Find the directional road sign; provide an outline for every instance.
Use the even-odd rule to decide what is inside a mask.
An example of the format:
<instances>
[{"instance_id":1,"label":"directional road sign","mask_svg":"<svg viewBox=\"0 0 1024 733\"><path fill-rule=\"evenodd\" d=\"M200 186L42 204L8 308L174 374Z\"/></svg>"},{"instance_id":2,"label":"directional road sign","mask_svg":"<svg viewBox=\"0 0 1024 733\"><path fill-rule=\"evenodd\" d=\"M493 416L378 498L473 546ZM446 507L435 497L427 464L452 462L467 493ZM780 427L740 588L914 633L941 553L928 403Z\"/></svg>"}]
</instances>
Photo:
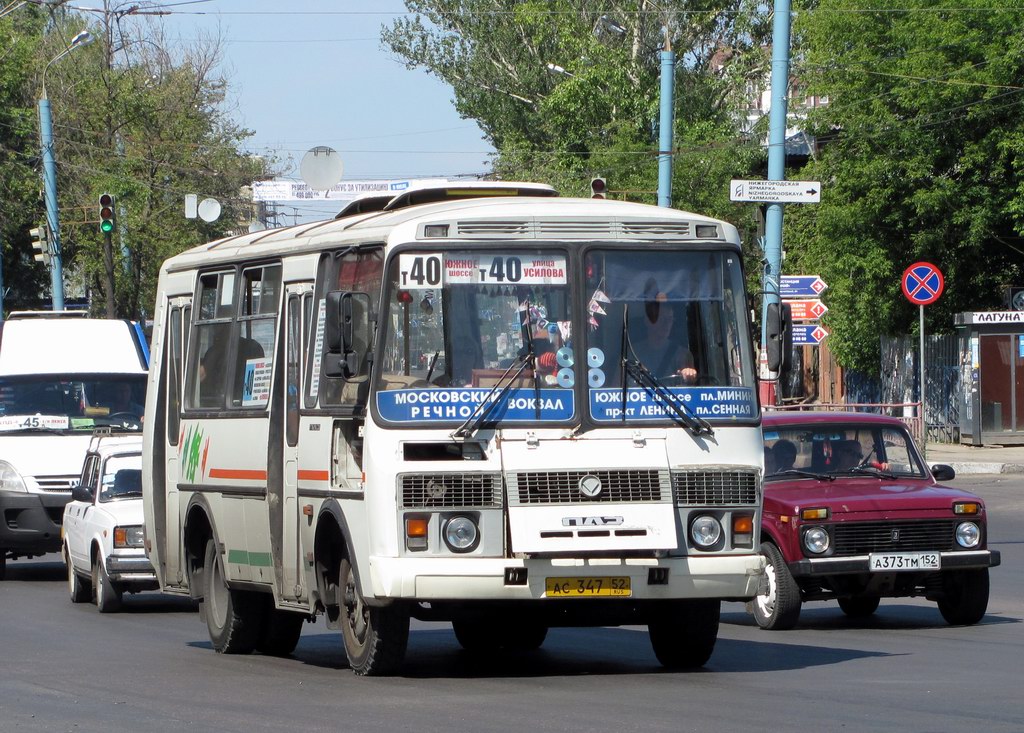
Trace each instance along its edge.
<instances>
[{"instance_id":1,"label":"directional road sign","mask_svg":"<svg viewBox=\"0 0 1024 733\"><path fill-rule=\"evenodd\" d=\"M828 307L824 305L820 299L787 299L783 301L791 307L791 319L794 321L812 321L820 319L828 310Z\"/></svg>"},{"instance_id":2,"label":"directional road sign","mask_svg":"<svg viewBox=\"0 0 1024 733\"><path fill-rule=\"evenodd\" d=\"M940 270L933 264L926 262L918 262L907 268L903 274L901 284L904 295L911 303L922 306L932 303L938 299L942 293L944 286L944 279Z\"/></svg>"},{"instance_id":3,"label":"directional road sign","mask_svg":"<svg viewBox=\"0 0 1024 733\"><path fill-rule=\"evenodd\" d=\"M790 203L820 203L821 182L813 181L772 180L741 180L733 179L730 184L730 197L732 201L745 202Z\"/></svg>"},{"instance_id":4,"label":"directional road sign","mask_svg":"<svg viewBox=\"0 0 1024 733\"><path fill-rule=\"evenodd\" d=\"M794 324L792 327L794 345L810 345L812 346L819 345L830 333L820 326L815 324Z\"/></svg>"},{"instance_id":5,"label":"directional road sign","mask_svg":"<svg viewBox=\"0 0 1024 733\"><path fill-rule=\"evenodd\" d=\"M787 276L783 275L780 279L780 297L787 298L817 297L829 286L817 275L805 275Z\"/></svg>"}]
</instances>

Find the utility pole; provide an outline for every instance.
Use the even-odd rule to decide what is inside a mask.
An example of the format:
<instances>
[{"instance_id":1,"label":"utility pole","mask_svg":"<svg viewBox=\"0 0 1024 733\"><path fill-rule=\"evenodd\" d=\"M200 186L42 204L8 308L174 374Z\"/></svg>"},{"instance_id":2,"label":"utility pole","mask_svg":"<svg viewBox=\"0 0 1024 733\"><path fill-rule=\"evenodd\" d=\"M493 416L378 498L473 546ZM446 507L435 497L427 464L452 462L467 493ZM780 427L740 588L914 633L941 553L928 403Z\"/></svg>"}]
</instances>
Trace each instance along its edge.
<instances>
[{"instance_id":1,"label":"utility pole","mask_svg":"<svg viewBox=\"0 0 1024 733\"><path fill-rule=\"evenodd\" d=\"M52 310L57 311L64 311L64 295L61 245L57 196L56 166L53 148L52 118L44 81L41 97L38 102L38 109L40 124L40 132L44 179L44 194L46 209L46 217L50 235L50 258Z\"/></svg>"},{"instance_id":2,"label":"utility pole","mask_svg":"<svg viewBox=\"0 0 1024 733\"><path fill-rule=\"evenodd\" d=\"M664 26L664 46L661 52L660 82L659 163L658 207L671 207L672 191L672 166L674 147L674 78L675 58L672 50L668 19L666 18Z\"/></svg>"},{"instance_id":3,"label":"utility pole","mask_svg":"<svg viewBox=\"0 0 1024 733\"><path fill-rule=\"evenodd\" d=\"M770 82L771 90L768 162L768 180L785 180L785 136L787 124L787 117L790 41L790 0L774 0L772 68ZM763 281L762 334L761 343L762 355L766 354L767 340L767 313L770 303L780 303L780 282L782 253L783 207L782 203L769 203L767 206L763 247L765 258ZM768 385L768 394L761 397L764 404L776 404L776 393L778 372L768 372L763 365L761 377Z\"/></svg>"}]
</instances>

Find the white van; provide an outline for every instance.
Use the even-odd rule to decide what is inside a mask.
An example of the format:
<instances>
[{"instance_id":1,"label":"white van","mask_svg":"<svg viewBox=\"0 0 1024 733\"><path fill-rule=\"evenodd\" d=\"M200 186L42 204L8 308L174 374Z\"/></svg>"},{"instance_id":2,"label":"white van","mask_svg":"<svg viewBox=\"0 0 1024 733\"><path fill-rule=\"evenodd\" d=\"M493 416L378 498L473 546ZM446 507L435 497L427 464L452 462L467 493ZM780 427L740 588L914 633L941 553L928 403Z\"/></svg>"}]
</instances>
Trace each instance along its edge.
<instances>
[{"instance_id":1,"label":"white van","mask_svg":"<svg viewBox=\"0 0 1024 733\"><path fill-rule=\"evenodd\" d=\"M61 550L61 520L72 489L79 481L84 458L95 427L108 426L115 432L141 433L149 352L141 327L129 321L90 319L74 312L16 312L0 325L0 580L4 577L7 558L30 557Z\"/></svg>"}]
</instances>

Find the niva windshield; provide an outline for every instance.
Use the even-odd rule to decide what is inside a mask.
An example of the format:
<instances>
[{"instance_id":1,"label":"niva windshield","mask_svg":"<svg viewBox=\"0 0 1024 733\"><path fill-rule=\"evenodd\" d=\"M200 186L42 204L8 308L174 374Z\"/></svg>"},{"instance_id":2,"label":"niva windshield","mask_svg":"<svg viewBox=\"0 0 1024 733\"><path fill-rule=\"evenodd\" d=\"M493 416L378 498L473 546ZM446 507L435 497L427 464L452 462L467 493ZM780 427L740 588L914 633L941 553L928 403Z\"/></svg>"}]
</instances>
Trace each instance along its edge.
<instances>
[{"instance_id":1,"label":"niva windshield","mask_svg":"<svg viewBox=\"0 0 1024 733\"><path fill-rule=\"evenodd\" d=\"M63 376L42 375L0 378L0 432L39 432L90 431L97 427L108 426L137 431L141 430L146 385L144 375L125 375Z\"/></svg>"},{"instance_id":2,"label":"niva windshield","mask_svg":"<svg viewBox=\"0 0 1024 733\"><path fill-rule=\"evenodd\" d=\"M597 422L638 422L661 421L671 418L666 401L672 399L681 410L703 420L749 418L756 416L750 339L747 332L742 274L738 255L732 252L593 249L584 258L587 321L584 340L590 413Z\"/></svg>"},{"instance_id":3,"label":"niva windshield","mask_svg":"<svg viewBox=\"0 0 1024 733\"><path fill-rule=\"evenodd\" d=\"M488 414L488 419L501 424L569 420L575 416L574 385L585 372L577 364L571 344L573 323L567 255L564 251L448 251L441 253L401 254L393 259L388 275L387 304L383 320L384 348L378 375L377 407L381 417L388 422L465 421L485 406L483 401L496 399L509 380L514 382Z\"/></svg>"}]
</instances>

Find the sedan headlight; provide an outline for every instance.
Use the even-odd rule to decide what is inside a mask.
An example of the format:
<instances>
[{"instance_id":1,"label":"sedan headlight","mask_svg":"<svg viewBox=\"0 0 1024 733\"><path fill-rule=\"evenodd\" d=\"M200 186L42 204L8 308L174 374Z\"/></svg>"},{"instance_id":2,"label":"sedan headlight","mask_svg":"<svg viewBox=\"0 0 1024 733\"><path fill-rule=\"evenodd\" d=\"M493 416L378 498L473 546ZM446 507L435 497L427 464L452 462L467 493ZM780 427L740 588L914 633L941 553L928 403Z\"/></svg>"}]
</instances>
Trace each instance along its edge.
<instances>
[{"instance_id":1,"label":"sedan headlight","mask_svg":"<svg viewBox=\"0 0 1024 733\"><path fill-rule=\"evenodd\" d=\"M830 538L828 532L822 527L809 527L804 532L803 538L804 546L809 553L816 554L821 554L827 551L830 545Z\"/></svg>"},{"instance_id":2,"label":"sedan headlight","mask_svg":"<svg viewBox=\"0 0 1024 733\"><path fill-rule=\"evenodd\" d=\"M975 522L967 521L958 525L955 535L958 544L963 547L969 549L977 547L980 543L981 539L981 534L980 527Z\"/></svg>"},{"instance_id":3,"label":"sedan headlight","mask_svg":"<svg viewBox=\"0 0 1024 733\"><path fill-rule=\"evenodd\" d=\"M137 525L135 526L115 527L113 535L113 545L115 549L130 548L139 548L143 547L144 541L144 535L143 526Z\"/></svg>"},{"instance_id":4,"label":"sedan headlight","mask_svg":"<svg viewBox=\"0 0 1024 733\"><path fill-rule=\"evenodd\" d=\"M715 517L704 515L695 518L690 527L690 532L691 538L697 547L705 549L715 546L720 540L722 536L722 527L720 522Z\"/></svg>"},{"instance_id":5,"label":"sedan headlight","mask_svg":"<svg viewBox=\"0 0 1024 733\"><path fill-rule=\"evenodd\" d=\"M477 545L479 538L479 531L475 522L469 516L454 516L446 522L443 533L445 542L452 552L464 553L472 551Z\"/></svg>"},{"instance_id":6,"label":"sedan headlight","mask_svg":"<svg viewBox=\"0 0 1024 733\"><path fill-rule=\"evenodd\" d=\"M27 493L28 488L22 476L11 464L6 461L0 460L0 491L5 491Z\"/></svg>"}]
</instances>

